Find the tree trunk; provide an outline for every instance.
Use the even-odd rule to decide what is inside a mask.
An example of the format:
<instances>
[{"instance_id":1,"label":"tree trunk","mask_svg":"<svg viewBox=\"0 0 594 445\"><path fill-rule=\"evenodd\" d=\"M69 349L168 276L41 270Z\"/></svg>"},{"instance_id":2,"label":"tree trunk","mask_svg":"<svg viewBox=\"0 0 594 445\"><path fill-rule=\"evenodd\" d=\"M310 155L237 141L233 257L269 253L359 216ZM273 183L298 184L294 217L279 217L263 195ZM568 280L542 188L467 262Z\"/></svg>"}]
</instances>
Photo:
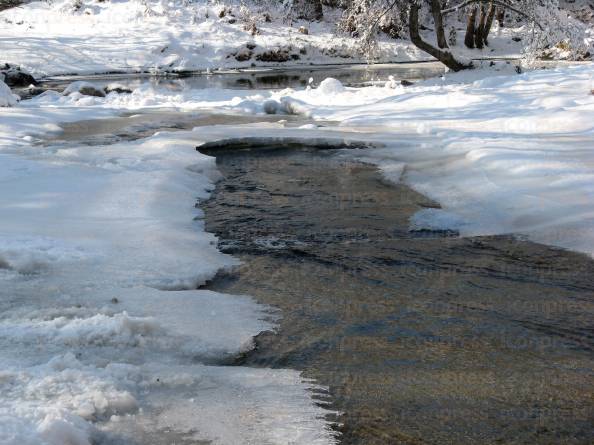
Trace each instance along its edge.
<instances>
[{"instance_id":1,"label":"tree trunk","mask_svg":"<svg viewBox=\"0 0 594 445\"><path fill-rule=\"evenodd\" d=\"M485 7L481 4L480 11L480 17L476 28L474 38L475 36L475 44L476 48L481 49L484 47L484 34L486 18L486 12Z\"/></svg>"},{"instance_id":2,"label":"tree trunk","mask_svg":"<svg viewBox=\"0 0 594 445\"><path fill-rule=\"evenodd\" d=\"M504 27L505 11L505 9L501 7L500 7L497 12L497 19L499 27L502 28Z\"/></svg>"},{"instance_id":3,"label":"tree trunk","mask_svg":"<svg viewBox=\"0 0 594 445\"><path fill-rule=\"evenodd\" d=\"M475 26L477 11L478 7L474 7L471 11L468 16L467 22L467 26L465 38L465 46L471 49L475 47L475 36L474 38L475 30Z\"/></svg>"},{"instance_id":4,"label":"tree trunk","mask_svg":"<svg viewBox=\"0 0 594 445\"><path fill-rule=\"evenodd\" d=\"M485 25L483 32L484 36L483 37L484 42L488 47L488 38L492 25L495 15L496 9L495 5L491 2Z\"/></svg>"},{"instance_id":5,"label":"tree trunk","mask_svg":"<svg viewBox=\"0 0 594 445\"><path fill-rule=\"evenodd\" d=\"M431 11L433 16L436 35L439 48L443 49L448 47L443 24L443 18L441 12L441 0L431 0Z\"/></svg>"},{"instance_id":6,"label":"tree trunk","mask_svg":"<svg viewBox=\"0 0 594 445\"><path fill-rule=\"evenodd\" d=\"M437 59L453 71L460 71L460 70L472 68L472 64L465 64L457 60L456 59L451 52L441 50L424 41L419 33L418 12L419 14L420 5L414 1L411 4L409 14L409 27L411 42L420 49L426 52Z\"/></svg>"}]
</instances>

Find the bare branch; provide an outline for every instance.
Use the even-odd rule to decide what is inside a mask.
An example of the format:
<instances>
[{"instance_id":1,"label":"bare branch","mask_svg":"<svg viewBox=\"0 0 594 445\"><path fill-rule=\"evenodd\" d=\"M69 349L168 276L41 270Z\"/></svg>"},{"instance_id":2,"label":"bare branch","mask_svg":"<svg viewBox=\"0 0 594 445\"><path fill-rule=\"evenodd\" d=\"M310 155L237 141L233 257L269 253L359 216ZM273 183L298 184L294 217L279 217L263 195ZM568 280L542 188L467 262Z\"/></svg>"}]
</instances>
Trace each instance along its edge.
<instances>
[{"instance_id":1,"label":"bare branch","mask_svg":"<svg viewBox=\"0 0 594 445\"><path fill-rule=\"evenodd\" d=\"M391 11L398 2L400 0L394 0L386 9L383 13L380 14L372 24L370 29L374 29L378 24L383 17L390 11Z\"/></svg>"},{"instance_id":2,"label":"bare branch","mask_svg":"<svg viewBox=\"0 0 594 445\"><path fill-rule=\"evenodd\" d=\"M534 22L541 30L544 30L543 26L539 23L532 17L522 11L507 3L503 1L499 0L465 0L465 1L455 6L442 10L442 14L445 15L450 13L455 12L464 7L474 3L481 3L485 4L490 3L508 9L525 18L529 20Z\"/></svg>"}]
</instances>

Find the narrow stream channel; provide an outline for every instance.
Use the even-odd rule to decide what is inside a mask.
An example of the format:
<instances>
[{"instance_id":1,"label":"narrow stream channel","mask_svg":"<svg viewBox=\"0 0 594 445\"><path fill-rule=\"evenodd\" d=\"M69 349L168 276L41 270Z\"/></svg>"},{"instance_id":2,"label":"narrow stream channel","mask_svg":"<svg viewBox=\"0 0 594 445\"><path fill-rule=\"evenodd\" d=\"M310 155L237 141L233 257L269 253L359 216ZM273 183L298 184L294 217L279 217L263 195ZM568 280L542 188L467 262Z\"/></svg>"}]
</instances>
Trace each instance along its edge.
<instances>
[{"instance_id":1,"label":"narrow stream channel","mask_svg":"<svg viewBox=\"0 0 594 445\"><path fill-rule=\"evenodd\" d=\"M243 264L234 273L216 277L206 288L233 294L250 294L261 302L280 308L283 317L277 332L258 335L256 350L236 362L241 365L298 369L329 388L330 406L342 413L336 421L342 444L593 444L594 398L594 262L585 256L504 236L463 239L449 233L408 231L408 219L417 210L438 205L405 186L387 184L374 167L350 161L346 151L305 148L253 149L229 147L201 150L215 157L223 177L210 200L201 204L206 214L206 230L218 235L220 249L239 258ZM320 395L322 404L329 395Z\"/></svg>"},{"instance_id":2,"label":"narrow stream channel","mask_svg":"<svg viewBox=\"0 0 594 445\"><path fill-rule=\"evenodd\" d=\"M297 369L329 388L328 394L319 394L320 402L341 413L335 420L341 444L594 444L594 261L585 256L508 237L460 238L449 232L409 232L409 218L418 210L439 205L405 186L386 183L375 167L352 161L347 150L300 147L270 149L227 147L200 150L215 157L223 177L209 201L200 203L205 212L206 230L219 236L219 248L243 261L233 273L218 276L204 288L234 294L246 294L280 309L281 320L277 332L258 335L256 350L238 359L234 365ZM43 143L59 148L74 145L102 145L147 137L161 130L174 130L213 125L229 125L278 120L279 116L247 116L209 113L184 113L168 110L143 110L136 114L64 125L64 133ZM271 84L302 84L305 78L302 72L299 77L275 79ZM307 123L303 117L282 116L290 127Z\"/></svg>"}]
</instances>

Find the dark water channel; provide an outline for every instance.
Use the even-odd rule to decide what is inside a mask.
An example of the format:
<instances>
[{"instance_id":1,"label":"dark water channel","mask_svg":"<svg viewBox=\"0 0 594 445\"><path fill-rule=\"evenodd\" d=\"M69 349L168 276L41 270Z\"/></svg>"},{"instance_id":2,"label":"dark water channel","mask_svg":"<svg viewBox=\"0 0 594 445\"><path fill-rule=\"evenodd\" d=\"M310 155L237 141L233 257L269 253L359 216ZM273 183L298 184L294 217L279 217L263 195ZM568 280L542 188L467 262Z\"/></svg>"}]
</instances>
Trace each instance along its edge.
<instances>
[{"instance_id":1,"label":"dark water channel","mask_svg":"<svg viewBox=\"0 0 594 445\"><path fill-rule=\"evenodd\" d=\"M217 88L234 89L265 89L302 88L308 85L311 79L313 86L317 85L328 76L338 79L347 86L364 86L386 82L391 75L398 80L416 81L444 74L444 66L436 62L420 62L415 63L403 63L364 65L331 65L288 67L277 67L272 69L232 70L210 73L191 73L185 76L173 75L167 76L111 75L50 77L42 81L41 88L48 89L62 90L73 80L85 80L102 87L115 82L127 88L134 89L145 83L149 83L156 87L173 90ZM27 97L26 91L18 91L22 96Z\"/></svg>"},{"instance_id":2,"label":"dark water channel","mask_svg":"<svg viewBox=\"0 0 594 445\"><path fill-rule=\"evenodd\" d=\"M437 205L404 185L387 185L374 167L350 161L343 151L306 148L242 149L230 147L209 149L224 176L210 200L202 204L206 214L206 230L219 236L221 249L241 259L243 263L235 272L215 278L207 287L222 292L253 295L258 301L279 307L283 316L277 333L264 333L257 337L257 349L237 362L244 365L299 369L329 388L329 406L341 412L336 427L342 444L593 444L594 436L594 262L585 256L504 236L462 239L450 233L408 231L408 220L416 210Z\"/></svg>"}]
</instances>

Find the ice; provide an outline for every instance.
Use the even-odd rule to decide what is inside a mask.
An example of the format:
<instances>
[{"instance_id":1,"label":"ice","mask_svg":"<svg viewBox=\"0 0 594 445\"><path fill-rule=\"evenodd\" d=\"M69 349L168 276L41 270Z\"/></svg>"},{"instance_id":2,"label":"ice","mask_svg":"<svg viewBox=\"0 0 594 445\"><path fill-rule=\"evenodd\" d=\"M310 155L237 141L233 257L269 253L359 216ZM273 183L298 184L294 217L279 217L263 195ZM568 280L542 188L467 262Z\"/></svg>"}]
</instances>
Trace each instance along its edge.
<instances>
[{"instance_id":1,"label":"ice","mask_svg":"<svg viewBox=\"0 0 594 445\"><path fill-rule=\"evenodd\" d=\"M416 212L411 219L410 224L410 230L417 230L442 231L454 231L459 232L464 227L465 223L459 216L440 209L427 208Z\"/></svg>"},{"instance_id":2,"label":"ice","mask_svg":"<svg viewBox=\"0 0 594 445\"><path fill-rule=\"evenodd\" d=\"M0 107L4 107L15 106L20 98L11 92L10 88L3 82L2 78L0 78Z\"/></svg>"}]
</instances>

